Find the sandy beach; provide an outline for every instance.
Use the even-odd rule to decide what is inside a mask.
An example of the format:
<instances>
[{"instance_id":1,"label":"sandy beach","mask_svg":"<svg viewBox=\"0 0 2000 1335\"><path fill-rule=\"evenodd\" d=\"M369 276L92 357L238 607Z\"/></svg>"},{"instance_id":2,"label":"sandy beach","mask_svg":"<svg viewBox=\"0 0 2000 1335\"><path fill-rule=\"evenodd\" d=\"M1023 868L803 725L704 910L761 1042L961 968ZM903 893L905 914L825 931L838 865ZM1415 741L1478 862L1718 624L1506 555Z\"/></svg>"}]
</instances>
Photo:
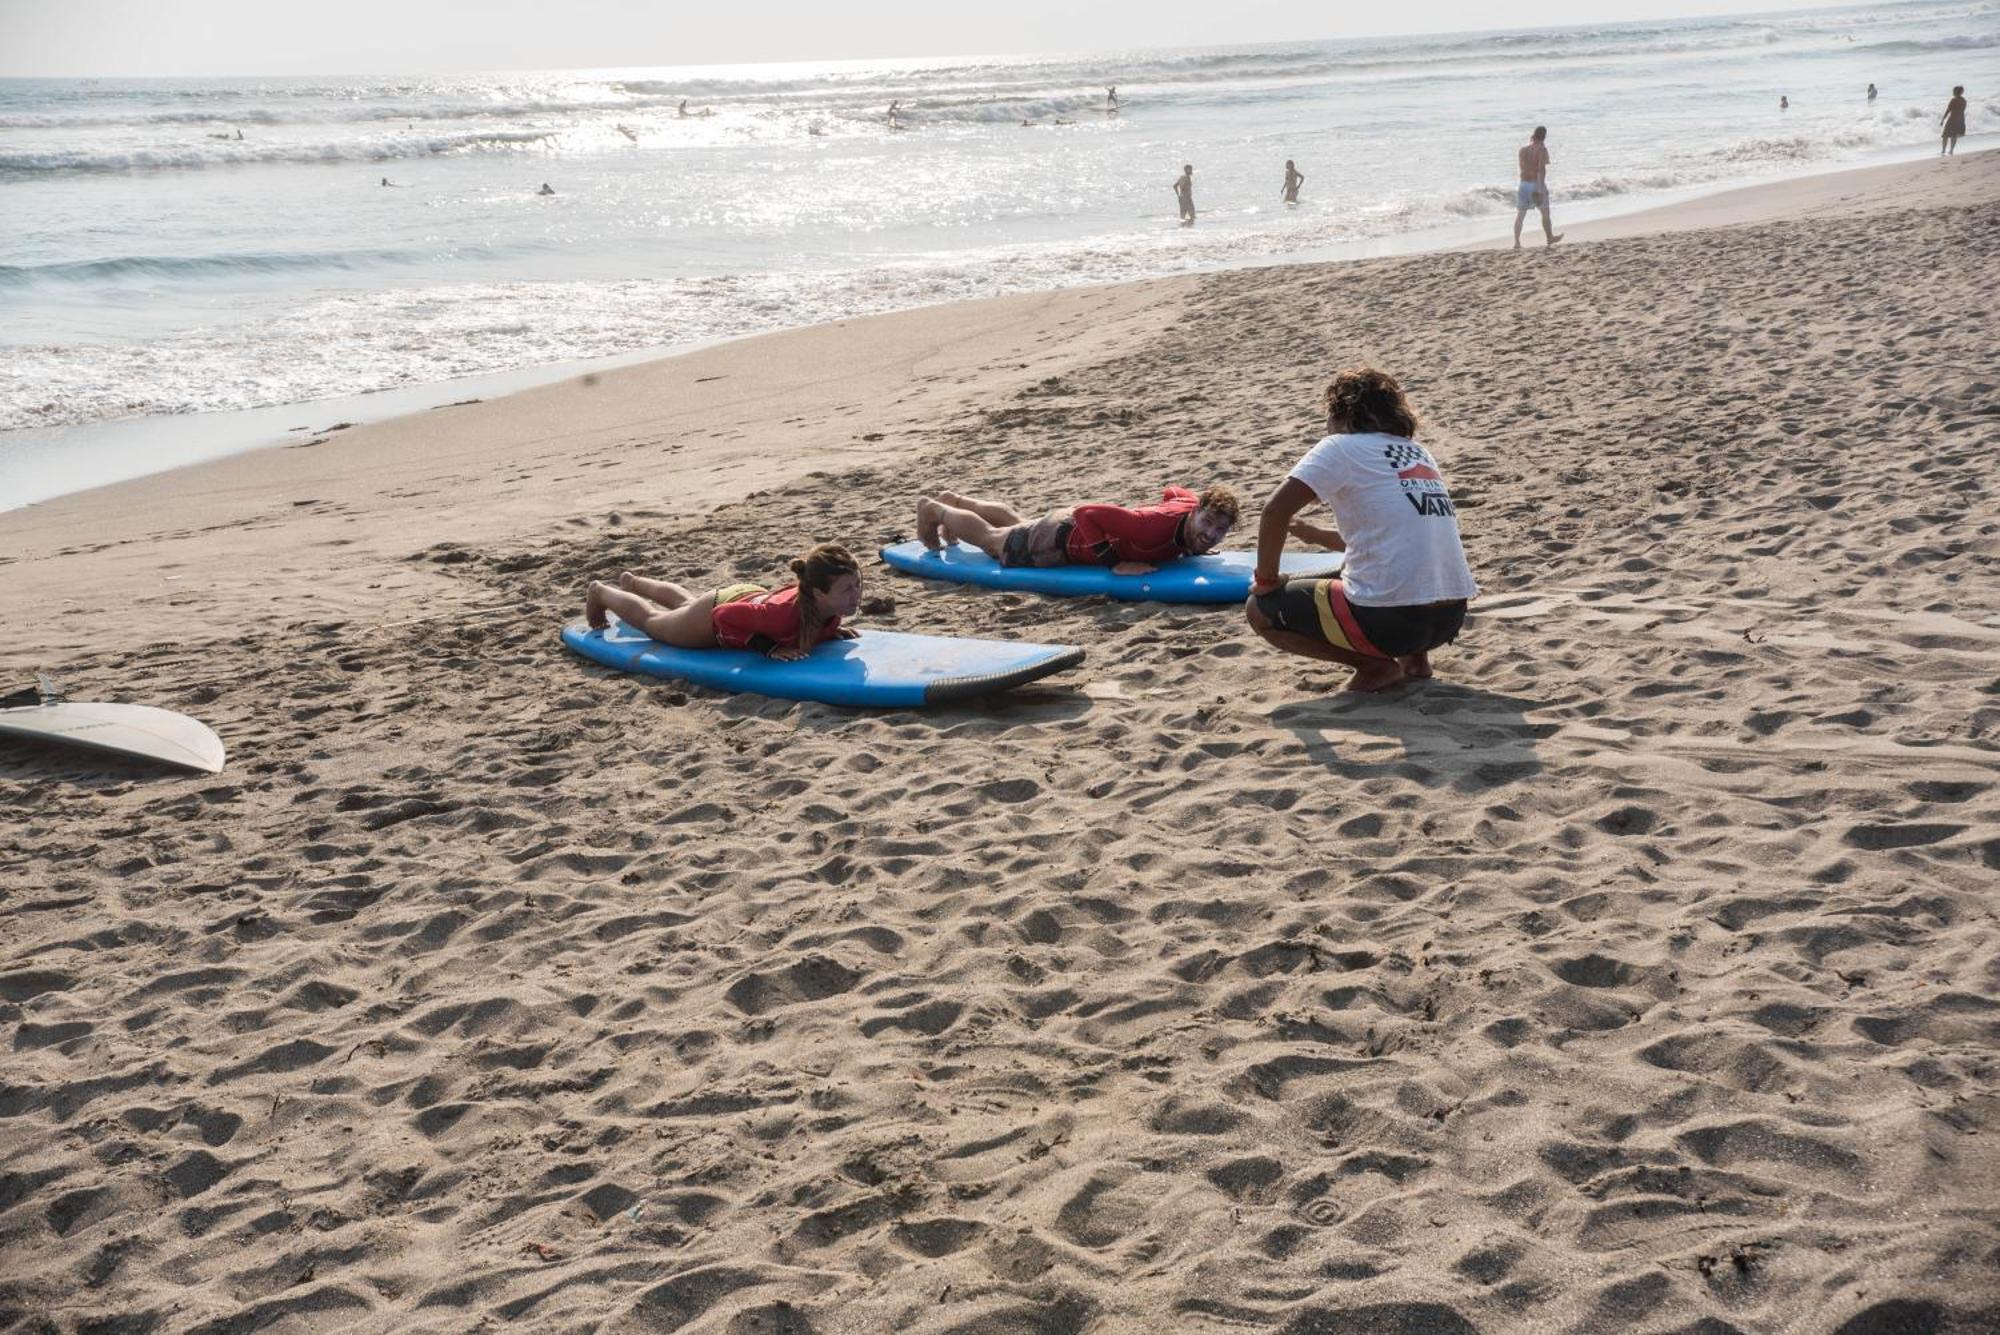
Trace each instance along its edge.
<instances>
[{"instance_id":1,"label":"sandy beach","mask_svg":"<svg viewBox=\"0 0 2000 1335\"><path fill-rule=\"evenodd\" d=\"M319 437L0 514L0 684L52 670L73 698L148 702L205 718L231 747L224 774L193 779L51 751L0 748L0 1332L144 1333L557 1331L694 1335L1612 1332L1972 1333L2000 1328L2000 514L1990 473L2000 433L2000 153L1758 187L1575 229L1561 246L1253 269L969 303L808 328ZM1331 370L1365 360L1402 377L1449 477L1483 595L1434 681L1368 699L1258 641L1235 610L1000 595L909 580L873 561L931 483L1049 506L1225 480L1258 502L1321 431L1315 398ZM1083 644L1083 668L976 708L875 714L686 690L586 667L557 642L589 579L633 567L700 586L763 578L818 539L869 552L863 626Z\"/></svg>"}]
</instances>

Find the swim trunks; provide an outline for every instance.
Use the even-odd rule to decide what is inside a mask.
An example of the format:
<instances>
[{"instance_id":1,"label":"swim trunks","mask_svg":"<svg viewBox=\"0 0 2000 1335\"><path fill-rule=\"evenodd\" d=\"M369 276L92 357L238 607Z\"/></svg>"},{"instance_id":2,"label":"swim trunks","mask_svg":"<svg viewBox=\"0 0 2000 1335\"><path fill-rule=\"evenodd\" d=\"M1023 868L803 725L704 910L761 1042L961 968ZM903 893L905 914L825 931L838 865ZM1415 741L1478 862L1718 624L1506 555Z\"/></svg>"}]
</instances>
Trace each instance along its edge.
<instances>
[{"instance_id":1,"label":"swim trunks","mask_svg":"<svg viewBox=\"0 0 2000 1335\"><path fill-rule=\"evenodd\" d=\"M1073 525L1069 516L1054 514L1012 526L1006 531L1000 563L1004 567L1046 567L1064 564L1068 559L1066 551Z\"/></svg>"},{"instance_id":2,"label":"swim trunks","mask_svg":"<svg viewBox=\"0 0 2000 1335\"><path fill-rule=\"evenodd\" d=\"M1548 197L1546 187L1536 182L1522 181L1517 188L1517 209L1544 208L1548 207Z\"/></svg>"},{"instance_id":3,"label":"swim trunks","mask_svg":"<svg viewBox=\"0 0 2000 1335\"><path fill-rule=\"evenodd\" d=\"M1456 640L1468 608L1464 599L1412 607L1368 607L1350 603L1339 579L1292 579L1276 592L1256 595L1256 608L1274 627L1320 640L1334 647L1369 658L1397 658L1437 648Z\"/></svg>"}]
</instances>

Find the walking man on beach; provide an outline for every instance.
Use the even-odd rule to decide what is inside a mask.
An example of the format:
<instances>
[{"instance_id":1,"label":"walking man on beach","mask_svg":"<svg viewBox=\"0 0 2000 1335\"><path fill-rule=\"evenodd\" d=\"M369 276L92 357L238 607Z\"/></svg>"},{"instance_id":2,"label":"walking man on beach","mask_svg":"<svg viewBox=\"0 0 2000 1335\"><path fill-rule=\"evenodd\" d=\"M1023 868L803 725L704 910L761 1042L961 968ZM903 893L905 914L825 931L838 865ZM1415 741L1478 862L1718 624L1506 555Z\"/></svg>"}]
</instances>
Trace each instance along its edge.
<instances>
[{"instance_id":1,"label":"walking man on beach","mask_svg":"<svg viewBox=\"0 0 2000 1335\"><path fill-rule=\"evenodd\" d=\"M1193 167L1184 163L1182 174L1173 182L1173 189L1177 199L1180 223L1185 227L1193 225L1196 216L1193 192Z\"/></svg>"},{"instance_id":2,"label":"walking man on beach","mask_svg":"<svg viewBox=\"0 0 2000 1335\"><path fill-rule=\"evenodd\" d=\"M1517 187L1517 214L1514 226L1514 249L1520 249L1523 223L1529 208L1538 208L1547 246L1561 241L1561 235L1553 232L1546 175L1550 160L1546 145L1546 126L1536 126L1532 133L1531 140L1518 151L1520 181Z\"/></svg>"},{"instance_id":3,"label":"walking man on beach","mask_svg":"<svg viewBox=\"0 0 2000 1335\"><path fill-rule=\"evenodd\" d=\"M1967 105L1963 86L1954 86L1950 100L1941 118L1941 156L1948 155L1955 156L1956 141L1965 134Z\"/></svg>"}]
</instances>

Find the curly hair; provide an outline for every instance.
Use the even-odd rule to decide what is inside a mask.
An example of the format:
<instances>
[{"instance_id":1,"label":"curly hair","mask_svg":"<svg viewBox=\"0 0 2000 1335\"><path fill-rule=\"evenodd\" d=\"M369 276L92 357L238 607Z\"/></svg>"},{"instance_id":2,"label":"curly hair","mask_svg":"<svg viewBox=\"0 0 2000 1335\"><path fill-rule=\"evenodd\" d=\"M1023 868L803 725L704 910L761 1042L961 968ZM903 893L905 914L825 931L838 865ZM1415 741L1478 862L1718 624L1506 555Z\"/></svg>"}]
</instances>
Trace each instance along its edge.
<instances>
[{"instance_id":1,"label":"curly hair","mask_svg":"<svg viewBox=\"0 0 2000 1335\"><path fill-rule=\"evenodd\" d=\"M1338 372L1322 395L1331 427L1337 433L1380 433L1410 438L1418 431L1418 420L1398 381L1388 373L1371 368L1353 368Z\"/></svg>"},{"instance_id":2,"label":"curly hair","mask_svg":"<svg viewBox=\"0 0 2000 1335\"><path fill-rule=\"evenodd\" d=\"M1233 528L1240 517L1240 504L1236 494L1229 486L1217 484L1206 488L1200 495L1197 508L1211 510L1225 517Z\"/></svg>"},{"instance_id":3,"label":"curly hair","mask_svg":"<svg viewBox=\"0 0 2000 1335\"><path fill-rule=\"evenodd\" d=\"M801 592L797 602L799 613L799 649L809 650L817 644L823 620L812 595L829 589L838 578L846 574L861 575L857 560L844 546L837 544L821 544L814 547L802 558L793 560L789 565Z\"/></svg>"}]
</instances>

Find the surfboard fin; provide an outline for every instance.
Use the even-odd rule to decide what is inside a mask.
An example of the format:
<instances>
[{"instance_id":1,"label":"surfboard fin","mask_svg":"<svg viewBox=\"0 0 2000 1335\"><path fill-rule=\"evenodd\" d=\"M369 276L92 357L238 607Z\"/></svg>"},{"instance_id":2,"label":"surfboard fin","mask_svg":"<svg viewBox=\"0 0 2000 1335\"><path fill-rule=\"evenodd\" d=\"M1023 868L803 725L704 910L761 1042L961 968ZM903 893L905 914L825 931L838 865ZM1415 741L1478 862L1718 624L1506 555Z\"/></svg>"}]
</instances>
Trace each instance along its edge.
<instances>
[{"instance_id":1,"label":"surfboard fin","mask_svg":"<svg viewBox=\"0 0 2000 1335\"><path fill-rule=\"evenodd\" d=\"M37 671L35 685L0 696L0 708L27 707L65 703L65 698L51 674Z\"/></svg>"}]
</instances>

